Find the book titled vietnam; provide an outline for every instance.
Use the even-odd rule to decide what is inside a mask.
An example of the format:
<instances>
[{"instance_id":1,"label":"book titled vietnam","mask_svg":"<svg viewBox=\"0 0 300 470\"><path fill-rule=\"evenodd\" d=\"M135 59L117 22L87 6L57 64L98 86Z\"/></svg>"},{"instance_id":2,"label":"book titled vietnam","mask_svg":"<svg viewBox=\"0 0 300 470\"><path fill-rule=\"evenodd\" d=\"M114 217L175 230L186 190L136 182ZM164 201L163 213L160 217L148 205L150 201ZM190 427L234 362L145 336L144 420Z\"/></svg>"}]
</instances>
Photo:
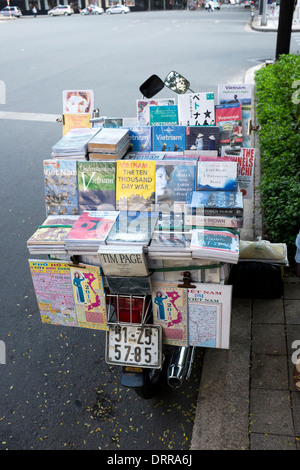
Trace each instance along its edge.
<instances>
[{"instance_id":1,"label":"book titled vietnam","mask_svg":"<svg viewBox=\"0 0 300 470\"><path fill-rule=\"evenodd\" d=\"M178 282L173 283L154 281L152 284L152 298L153 308L154 324L158 324L162 326L163 330L163 342L166 344L181 346L188 346L188 312L187 289L178 287Z\"/></svg>"},{"instance_id":2,"label":"book titled vietnam","mask_svg":"<svg viewBox=\"0 0 300 470\"><path fill-rule=\"evenodd\" d=\"M79 213L81 214L85 211L89 210L93 211L98 210L115 210L116 186L116 165L115 161L104 161L77 161L77 174L78 196L78 203Z\"/></svg>"},{"instance_id":3,"label":"book titled vietnam","mask_svg":"<svg viewBox=\"0 0 300 470\"><path fill-rule=\"evenodd\" d=\"M150 118L150 126L154 126L159 125L159 126L166 125L178 125L178 109L177 105L155 106L151 106L151 104L149 108Z\"/></svg>"},{"instance_id":4,"label":"book titled vietnam","mask_svg":"<svg viewBox=\"0 0 300 470\"><path fill-rule=\"evenodd\" d=\"M141 210L146 211L151 209L155 199L155 174L156 162L143 160L144 161L132 160L119 160L116 162L117 168L116 193L116 206L117 210Z\"/></svg>"},{"instance_id":5,"label":"book titled vietnam","mask_svg":"<svg viewBox=\"0 0 300 470\"><path fill-rule=\"evenodd\" d=\"M241 107L241 103L227 103L229 104L216 105L215 110L216 120L216 124L220 130L220 144L226 144L230 142L230 140L234 139L235 143L240 143L242 146L243 139L242 118Z\"/></svg>"},{"instance_id":6,"label":"book titled vietnam","mask_svg":"<svg viewBox=\"0 0 300 470\"><path fill-rule=\"evenodd\" d=\"M149 126L150 124L150 112L149 110L150 106L167 105L175 105L175 98L167 98L155 99L151 98L153 99L147 99L137 100L136 104L137 106L137 115L138 125L143 126Z\"/></svg>"},{"instance_id":7,"label":"book titled vietnam","mask_svg":"<svg viewBox=\"0 0 300 470\"><path fill-rule=\"evenodd\" d=\"M61 215L65 214L72 215L78 215L78 201L77 178L77 167L76 160L58 160L52 159L43 161L44 184L46 207L46 215L56 214Z\"/></svg>"},{"instance_id":8,"label":"book titled vietnam","mask_svg":"<svg viewBox=\"0 0 300 470\"><path fill-rule=\"evenodd\" d=\"M129 131L130 144L129 151L132 152L150 152L152 149L151 136L151 132L152 128L149 126L140 126L130 127L124 126L125 129L126 127Z\"/></svg>"},{"instance_id":9,"label":"book titled vietnam","mask_svg":"<svg viewBox=\"0 0 300 470\"><path fill-rule=\"evenodd\" d=\"M121 246L116 246L107 245L103 246L100 246L98 254L103 272L106 276L129 277L147 276L149 274L147 264L146 257L142 246L133 246L127 247L123 245Z\"/></svg>"},{"instance_id":10,"label":"book titled vietnam","mask_svg":"<svg viewBox=\"0 0 300 470\"><path fill-rule=\"evenodd\" d=\"M178 105L179 125L190 126L208 126L215 125L215 117L214 94L213 92L203 92L199 93L195 93L185 94L178 95Z\"/></svg>"},{"instance_id":11,"label":"book titled vietnam","mask_svg":"<svg viewBox=\"0 0 300 470\"><path fill-rule=\"evenodd\" d=\"M176 152L178 151L183 152L185 149L185 126L161 126L157 125L153 126L152 133L152 151L171 152Z\"/></svg>"}]
</instances>

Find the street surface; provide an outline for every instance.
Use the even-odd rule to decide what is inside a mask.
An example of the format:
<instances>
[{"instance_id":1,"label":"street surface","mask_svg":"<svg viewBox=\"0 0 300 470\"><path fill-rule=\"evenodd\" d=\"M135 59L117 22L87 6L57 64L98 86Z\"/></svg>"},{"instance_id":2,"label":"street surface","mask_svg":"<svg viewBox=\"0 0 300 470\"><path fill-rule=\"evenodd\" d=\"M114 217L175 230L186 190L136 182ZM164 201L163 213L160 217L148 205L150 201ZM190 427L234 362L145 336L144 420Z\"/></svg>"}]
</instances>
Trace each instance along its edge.
<instances>
[{"instance_id":1,"label":"street surface","mask_svg":"<svg viewBox=\"0 0 300 470\"><path fill-rule=\"evenodd\" d=\"M0 22L1 83L7 88L0 93L1 177L1 212L0 339L6 346L6 364L0 364L0 449L19 450L101 449L114 450L189 450L201 371L201 354L197 354L191 377L178 392L165 389L154 399L144 402L133 391L120 387L120 369L104 364L104 333L86 329L46 326L41 323L28 267L27 240L45 219L42 161L51 157L51 148L61 137L61 124L54 121L62 112L62 91L66 89L94 89L95 103L103 115L111 117L136 116L135 103L140 96L139 87L154 72L163 79L173 68L190 80L193 91L217 91L218 83L241 82L247 69L275 56L276 34L252 32L247 25L250 12L234 5L211 13L203 11L144 12L118 16L24 17L19 20ZM164 89L158 96L163 97L174 96L170 90ZM292 39L292 50L296 51L296 41Z\"/></svg>"}]
</instances>

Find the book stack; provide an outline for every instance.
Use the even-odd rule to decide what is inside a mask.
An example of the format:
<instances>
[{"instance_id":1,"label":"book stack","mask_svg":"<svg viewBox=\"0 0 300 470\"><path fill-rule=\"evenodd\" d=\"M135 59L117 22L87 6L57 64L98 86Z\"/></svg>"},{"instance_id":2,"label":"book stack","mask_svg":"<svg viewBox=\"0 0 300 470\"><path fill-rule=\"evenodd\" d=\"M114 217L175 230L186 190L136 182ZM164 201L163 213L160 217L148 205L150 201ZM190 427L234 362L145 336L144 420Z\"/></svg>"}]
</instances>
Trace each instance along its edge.
<instances>
[{"instance_id":1,"label":"book stack","mask_svg":"<svg viewBox=\"0 0 300 470\"><path fill-rule=\"evenodd\" d=\"M36 231L27 241L27 247L30 254L49 254L53 253L62 254L66 254L65 244L65 240L74 224L77 220L79 216L65 215L67 216L50 215Z\"/></svg>"},{"instance_id":2,"label":"book stack","mask_svg":"<svg viewBox=\"0 0 300 470\"><path fill-rule=\"evenodd\" d=\"M150 245L148 247L148 255L150 258L167 259L187 258L191 258L191 252L190 248L191 238L191 232L174 231L156 231L153 233Z\"/></svg>"},{"instance_id":3,"label":"book stack","mask_svg":"<svg viewBox=\"0 0 300 470\"><path fill-rule=\"evenodd\" d=\"M125 128L102 128L99 133L98 133L90 140L88 144L89 160L114 160L121 159L126 153L130 147L130 143L129 130Z\"/></svg>"},{"instance_id":4,"label":"book stack","mask_svg":"<svg viewBox=\"0 0 300 470\"><path fill-rule=\"evenodd\" d=\"M158 216L157 212L124 211L123 211L120 211L119 215L114 224L106 240L106 245L119 245L124 247L124 244L147 246L150 242Z\"/></svg>"},{"instance_id":5,"label":"book stack","mask_svg":"<svg viewBox=\"0 0 300 470\"><path fill-rule=\"evenodd\" d=\"M77 221L75 222L66 239L65 244L67 252L71 254L93 254L97 255L100 244L105 244L105 240L118 216L118 212L112 211L86 211L78 217Z\"/></svg>"},{"instance_id":6,"label":"book stack","mask_svg":"<svg viewBox=\"0 0 300 470\"><path fill-rule=\"evenodd\" d=\"M57 158L83 160L87 158L88 148L88 142L99 132L100 128L76 128L72 129L63 137L52 147L52 157Z\"/></svg>"},{"instance_id":7,"label":"book stack","mask_svg":"<svg viewBox=\"0 0 300 470\"><path fill-rule=\"evenodd\" d=\"M215 228L216 229L196 229L192 230L192 233L190 246L193 258L200 258L216 260L234 264L237 264L239 256L239 236L237 232Z\"/></svg>"}]
</instances>

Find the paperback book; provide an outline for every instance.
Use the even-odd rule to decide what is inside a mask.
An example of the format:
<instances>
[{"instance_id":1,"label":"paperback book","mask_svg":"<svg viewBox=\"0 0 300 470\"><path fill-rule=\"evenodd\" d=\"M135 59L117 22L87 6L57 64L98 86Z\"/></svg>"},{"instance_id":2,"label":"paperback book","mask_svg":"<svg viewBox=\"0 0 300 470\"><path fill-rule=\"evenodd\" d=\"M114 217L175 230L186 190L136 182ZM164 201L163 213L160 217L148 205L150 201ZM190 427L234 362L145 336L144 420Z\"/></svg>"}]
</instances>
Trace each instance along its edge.
<instances>
[{"instance_id":1,"label":"paperback book","mask_svg":"<svg viewBox=\"0 0 300 470\"><path fill-rule=\"evenodd\" d=\"M94 90L63 90L63 114L81 114L92 113L94 106Z\"/></svg>"},{"instance_id":2,"label":"paperback book","mask_svg":"<svg viewBox=\"0 0 300 470\"><path fill-rule=\"evenodd\" d=\"M238 183L238 163L234 161L222 161L221 159L214 161L199 161L197 169L197 191L237 191Z\"/></svg>"},{"instance_id":3,"label":"paperback book","mask_svg":"<svg viewBox=\"0 0 300 470\"><path fill-rule=\"evenodd\" d=\"M230 161L237 161L238 165L238 180L239 190L242 192L244 199L252 199L253 195L254 172L255 156L255 148L241 148L239 155L233 156L229 155L225 155L224 159L225 158Z\"/></svg>"},{"instance_id":4,"label":"paperback book","mask_svg":"<svg viewBox=\"0 0 300 470\"><path fill-rule=\"evenodd\" d=\"M130 143L129 152L148 152L152 151L151 135L152 129L150 126L135 126L133 127L128 127L129 133Z\"/></svg>"},{"instance_id":5,"label":"paperback book","mask_svg":"<svg viewBox=\"0 0 300 470\"><path fill-rule=\"evenodd\" d=\"M220 130L218 126L186 126L186 153L190 153L190 155L194 154L189 151L196 151L201 152L197 155L202 155L209 150L210 152L215 151L218 153L220 141Z\"/></svg>"},{"instance_id":6,"label":"paperback book","mask_svg":"<svg viewBox=\"0 0 300 470\"><path fill-rule=\"evenodd\" d=\"M214 92L209 92L207 93L196 93L184 94L178 95L178 105L179 125L190 126L215 126L215 115Z\"/></svg>"},{"instance_id":7,"label":"paperback book","mask_svg":"<svg viewBox=\"0 0 300 470\"><path fill-rule=\"evenodd\" d=\"M243 217L243 196L241 191L195 191L188 193L186 203L186 211L187 215L214 216L220 216Z\"/></svg>"},{"instance_id":8,"label":"paperback book","mask_svg":"<svg viewBox=\"0 0 300 470\"><path fill-rule=\"evenodd\" d=\"M88 328L100 330L108 330L106 315L106 305L103 282L99 267L84 265L73 265L69 263L56 261L34 260L29 260L29 264L34 288L41 317L43 323L56 325Z\"/></svg>"},{"instance_id":9,"label":"paperback book","mask_svg":"<svg viewBox=\"0 0 300 470\"><path fill-rule=\"evenodd\" d=\"M197 258L212 259L234 264L237 264L239 256L239 236L237 232L217 228L213 229L193 229L192 232L190 248L191 248L193 258Z\"/></svg>"},{"instance_id":10,"label":"paperback book","mask_svg":"<svg viewBox=\"0 0 300 470\"><path fill-rule=\"evenodd\" d=\"M231 303L232 305L232 286L219 284L205 283L198 283L195 288L189 288L188 291L189 335L189 346L214 348L229 349L230 341Z\"/></svg>"},{"instance_id":11,"label":"paperback book","mask_svg":"<svg viewBox=\"0 0 300 470\"><path fill-rule=\"evenodd\" d=\"M175 98L164 98L162 99L157 99L137 100L137 115L138 125L141 126L150 126L150 105L152 106L165 105L175 105L176 103Z\"/></svg>"},{"instance_id":12,"label":"paperback book","mask_svg":"<svg viewBox=\"0 0 300 470\"><path fill-rule=\"evenodd\" d=\"M131 246L103 245L99 249L98 253L103 273L107 276L130 277L149 276L146 257L142 246Z\"/></svg>"},{"instance_id":13,"label":"paperback book","mask_svg":"<svg viewBox=\"0 0 300 470\"><path fill-rule=\"evenodd\" d=\"M88 151L96 153L118 153L124 145L126 141L130 141L129 136L129 130L124 128L103 128L88 142Z\"/></svg>"},{"instance_id":14,"label":"paperback book","mask_svg":"<svg viewBox=\"0 0 300 470\"><path fill-rule=\"evenodd\" d=\"M155 201L155 174L156 162L143 160L144 161L130 160L117 160L116 203L117 210L141 210L145 211L150 210Z\"/></svg>"},{"instance_id":15,"label":"paperback book","mask_svg":"<svg viewBox=\"0 0 300 470\"><path fill-rule=\"evenodd\" d=\"M74 254L82 252L85 253L97 254L100 244L104 244L106 239L109 234L112 227L118 216L118 212L114 211L86 211L78 217L77 221L75 222L66 239L66 248L68 252L72 252Z\"/></svg>"},{"instance_id":16,"label":"paperback book","mask_svg":"<svg viewBox=\"0 0 300 470\"><path fill-rule=\"evenodd\" d=\"M178 125L178 109L177 105L165 105L151 106L151 104L149 108L150 122L150 126Z\"/></svg>"},{"instance_id":17,"label":"paperback book","mask_svg":"<svg viewBox=\"0 0 300 470\"><path fill-rule=\"evenodd\" d=\"M154 324L162 325L163 333L163 342L166 344L180 346L188 346L188 312L187 289L177 287L178 283L156 282L156 281L152 283L152 296L153 308Z\"/></svg>"},{"instance_id":18,"label":"paperback book","mask_svg":"<svg viewBox=\"0 0 300 470\"><path fill-rule=\"evenodd\" d=\"M239 144L241 147L243 140L242 118L241 109L241 103L232 103L228 104L216 105L215 109L216 117L216 124L220 130L220 145L228 144L232 140L234 140L235 144Z\"/></svg>"},{"instance_id":19,"label":"paperback book","mask_svg":"<svg viewBox=\"0 0 300 470\"><path fill-rule=\"evenodd\" d=\"M52 159L43 161L44 187L45 193L46 215L56 214L61 215L65 214L70 215L78 215L78 202L77 179L77 164L76 160L56 160Z\"/></svg>"},{"instance_id":20,"label":"paperback book","mask_svg":"<svg viewBox=\"0 0 300 470\"><path fill-rule=\"evenodd\" d=\"M118 244L124 246L124 244L138 245L147 246L150 242L152 234L158 218L158 212L120 211L119 215L114 224L106 240L106 245Z\"/></svg>"},{"instance_id":21,"label":"paperback book","mask_svg":"<svg viewBox=\"0 0 300 470\"><path fill-rule=\"evenodd\" d=\"M195 189L196 181L196 161L181 161L167 160L156 162L155 198L156 208L163 211L167 211L174 210L175 212L179 210L184 210L185 203L187 197L187 193Z\"/></svg>"},{"instance_id":22,"label":"paperback book","mask_svg":"<svg viewBox=\"0 0 300 470\"><path fill-rule=\"evenodd\" d=\"M148 247L148 253L152 252L161 251L169 252L178 251L185 253L190 251L191 235L189 232L182 232L173 230L175 231L156 231L153 233L150 245Z\"/></svg>"},{"instance_id":23,"label":"paperback book","mask_svg":"<svg viewBox=\"0 0 300 470\"><path fill-rule=\"evenodd\" d=\"M74 158L78 156L86 155L88 151L88 143L94 135L95 135L99 132L100 128L78 128L71 130L55 144L52 148L52 155L55 159L55 157Z\"/></svg>"},{"instance_id":24,"label":"paperback book","mask_svg":"<svg viewBox=\"0 0 300 470\"><path fill-rule=\"evenodd\" d=\"M118 152L109 152L105 153L95 152L89 152L88 155L88 160L91 161L105 161L110 160L115 161L119 159L122 159L130 148L130 141L126 141L123 146L122 146Z\"/></svg>"},{"instance_id":25,"label":"paperback book","mask_svg":"<svg viewBox=\"0 0 300 470\"><path fill-rule=\"evenodd\" d=\"M49 215L42 224L27 241L27 248L31 254L36 254L40 253L44 254L57 253L66 253L65 244L65 240L74 224L77 220L79 216L71 215Z\"/></svg>"},{"instance_id":26,"label":"paperback book","mask_svg":"<svg viewBox=\"0 0 300 470\"><path fill-rule=\"evenodd\" d=\"M110 210L111 211L115 210L116 184L116 163L113 161L87 161L83 162L77 162L78 200L79 213L81 214L85 211Z\"/></svg>"},{"instance_id":27,"label":"paperback book","mask_svg":"<svg viewBox=\"0 0 300 470\"><path fill-rule=\"evenodd\" d=\"M185 126L161 126L157 125L152 128L152 151L169 152L183 152L185 149L185 142L186 138L185 133Z\"/></svg>"},{"instance_id":28,"label":"paperback book","mask_svg":"<svg viewBox=\"0 0 300 470\"><path fill-rule=\"evenodd\" d=\"M75 114L64 114L62 118L63 126L63 136L65 136L70 130L74 129L83 128L88 128L92 126L90 124L91 114L86 113L84 114L77 113Z\"/></svg>"}]
</instances>

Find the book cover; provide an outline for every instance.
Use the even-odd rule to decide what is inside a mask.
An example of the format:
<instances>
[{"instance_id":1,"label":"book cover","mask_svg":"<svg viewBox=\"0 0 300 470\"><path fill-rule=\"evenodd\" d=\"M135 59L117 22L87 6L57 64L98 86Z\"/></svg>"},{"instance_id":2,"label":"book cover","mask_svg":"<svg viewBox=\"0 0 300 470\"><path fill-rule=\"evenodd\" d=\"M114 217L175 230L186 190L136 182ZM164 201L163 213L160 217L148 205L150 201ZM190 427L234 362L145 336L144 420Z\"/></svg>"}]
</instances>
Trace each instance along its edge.
<instances>
[{"instance_id":1,"label":"book cover","mask_svg":"<svg viewBox=\"0 0 300 470\"><path fill-rule=\"evenodd\" d=\"M152 151L169 152L183 152L185 149L185 126L161 126L157 125L152 128Z\"/></svg>"},{"instance_id":2,"label":"book cover","mask_svg":"<svg viewBox=\"0 0 300 470\"><path fill-rule=\"evenodd\" d=\"M152 152L129 152L122 158L125 160L163 160L164 158L164 153L162 152L156 152L150 151Z\"/></svg>"},{"instance_id":3,"label":"book cover","mask_svg":"<svg viewBox=\"0 0 300 470\"><path fill-rule=\"evenodd\" d=\"M130 145L129 152L148 152L152 151L151 136L151 126L136 126L134 127L126 127L129 131Z\"/></svg>"},{"instance_id":4,"label":"book cover","mask_svg":"<svg viewBox=\"0 0 300 470\"><path fill-rule=\"evenodd\" d=\"M215 115L214 92L201 93L193 93L178 95L178 105L179 125L190 126L211 126L215 125Z\"/></svg>"},{"instance_id":5,"label":"book cover","mask_svg":"<svg viewBox=\"0 0 300 470\"><path fill-rule=\"evenodd\" d=\"M103 127L108 128L118 128L122 126L123 126L123 118L111 118L107 117L104 119L104 123Z\"/></svg>"},{"instance_id":6,"label":"book cover","mask_svg":"<svg viewBox=\"0 0 300 470\"><path fill-rule=\"evenodd\" d=\"M40 227L36 230L32 236L28 239L27 244L28 247L36 245L64 245L65 240L75 222L76 222L79 216L65 215L49 215Z\"/></svg>"},{"instance_id":7,"label":"book cover","mask_svg":"<svg viewBox=\"0 0 300 470\"><path fill-rule=\"evenodd\" d=\"M115 161L77 161L77 168L78 201L79 213L81 214L85 211L107 210L111 211L115 210L116 186L116 165Z\"/></svg>"},{"instance_id":8,"label":"book cover","mask_svg":"<svg viewBox=\"0 0 300 470\"><path fill-rule=\"evenodd\" d=\"M149 110L150 122L150 126L154 126L159 125L159 126L166 125L178 125L178 109L177 105L165 105L151 106L150 104Z\"/></svg>"},{"instance_id":9,"label":"book cover","mask_svg":"<svg viewBox=\"0 0 300 470\"><path fill-rule=\"evenodd\" d=\"M100 128L78 128L72 129L55 144L52 148L52 152L53 156L59 155L63 155L74 154L72 155L81 154L86 154L88 149L88 143L91 138L99 132Z\"/></svg>"},{"instance_id":10,"label":"book cover","mask_svg":"<svg viewBox=\"0 0 300 470\"><path fill-rule=\"evenodd\" d=\"M243 84L218 84L218 104L230 104L239 102L243 105L251 105L252 101L253 91L253 85L245 83Z\"/></svg>"},{"instance_id":11,"label":"book cover","mask_svg":"<svg viewBox=\"0 0 300 470\"><path fill-rule=\"evenodd\" d=\"M153 99L149 99L137 100L136 104L137 106L137 115L138 125L143 126L149 126L150 124L150 112L149 108L151 104L151 106L166 105L173 105L177 104L175 98L171 98L155 99L151 98Z\"/></svg>"},{"instance_id":12,"label":"book cover","mask_svg":"<svg viewBox=\"0 0 300 470\"><path fill-rule=\"evenodd\" d=\"M118 216L118 212L110 211L87 211L80 215L70 231L66 240L67 244L73 241L94 241L100 244L100 242L104 242Z\"/></svg>"},{"instance_id":13,"label":"book cover","mask_svg":"<svg viewBox=\"0 0 300 470\"><path fill-rule=\"evenodd\" d=\"M254 174L255 154L255 148L246 148L242 147L239 155L226 155L223 157L230 161L236 161L238 164L238 180L239 190L242 192L244 199L252 199L253 195Z\"/></svg>"},{"instance_id":14,"label":"book cover","mask_svg":"<svg viewBox=\"0 0 300 470\"><path fill-rule=\"evenodd\" d=\"M209 216L212 215L229 215L237 217L243 216L243 196L241 191L196 191L188 193L186 203L186 214L191 215Z\"/></svg>"},{"instance_id":15,"label":"book cover","mask_svg":"<svg viewBox=\"0 0 300 470\"><path fill-rule=\"evenodd\" d=\"M78 201L77 178L77 165L75 160L58 160L52 159L43 161L44 186L46 209L46 215L56 214L61 215L65 214L72 215L78 215Z\"/></svg>"},{"instance_id":16,"label":"book cover","mask_svg":"<svg viewBox=\"0 0 300 470\"><path fill-rule=\"evenodd\" d=\"M88 144L88 148L89 152L107 152L108 150L112 153L115 152L117 153L124 144L126 140L129 140L129 130L124 128L118 127L120 128L103 128L90 140Z\"/></svg>"},{"instance_id":17,"label":"book cover","mask_svg":"<svg viewBox=\"0 0 300 470\"><path fill-rule=\"evenodd\" d=\"M162 326L163 330L163 343L178 346L188 346L188 313L187 290L188 289L176 287L178 283L156 282L152 282L152 296L153 308L154 324L158 324Z\"/></svg>"},{"instance_id":18,"label":"book cover","mask_svg":"<svg viewBox=\"0 0 300 470\"><path fill-rule=\"evenodd\" d=\"M158 216L157 212L124 211L120 211L119 215L114 224L106 240L106 244L124 244L124 243L147 246L149 244Z\"/></svg>"},{"instance_id":19,"label":"book cover","mask_svg":"<svg viewBox=\"0 0 300 470\"><path fill-rule=\"evenodd\" d=\"M219 127L215 126L186 126L186 153L189 151L200 151L203 153L209 151L218 151L220 142L220 131Z\"/></svg>"},{"instance_id":20,"label":"book cover","mask_svg":"<svg viewBox=\"0 0 300 470\"><path fill-rule=\"evenodd\" d=\"M159 206L160 210L164 208L168 210L172 209L176 211L184 206L187 198L187 192L195 190L196 178L196 161L185 161L163 160L156 163L155 197L155 203Z\"/></svg>"},{"instance_id":21,"label":"book cover","mask_svg":"<svg viewBox=\"0 0 300 470\"><path fill-rule=\"evenodd\" d=\"M216 227L237 228L243 228L243 217L227 216L212 216L190 215L186 214L184 219L186 227L197 228L206 226L207 227Z\"/></svg>"},{"instance_id":22,"label":"book cover","mask_svg":"<svg viewBox=\"0 0 300 470\"><path fill-rule=\"evenodd\" d=\"M74 114L64 114L63 117L63 136L64 136L72 129L83 128L87 128L91 127L90 120L92 115L89 113L79 114L81 113L78 113Z\"/></svg>"},{"instance_id":23,"label":"book cover","mask_svg":"<svg viewBox=\"0 0 300 470\"><path fill-rule=\"evenodd\" d=\"M77 114L92 113L94 106L94 90L63 90L63 114Z\"/></svg>"},{"instance_id":24,"label":"book cover","mask_svg":"<svg viewBox=\"0 0 300 470\"><path fill-rule=\"evenodd\" d=\"M132 246L128 247L124 246L119 247L110 245L100 246L98 253L103 272L106 276L131 277L148 276L148 269L145 254L142 246Z\"/></svg>"},{"instance_id":25,"label":"book cover","mask_svg":"<svg viewBox=\"0 0 300 470\"><path fill-rule=\"evenodd\" d=\"M192 232L190 248L192 252L192 257L201 257L207 259L216 259L222 261L230 262L234 264L238 263L239 249L239 237L237 233L223 229L213 228L215 229L193 229Z\"/></svg>"},{"instance_id":26,"label":"book cover","mask_svg":"<svg viewBox=\"0 0 300 470\"><path fill-rule=\"evenodd\" d=\"M199 161L197 169L197 190L208 191L236 191L238 183L238 166L237 162L231 161L222 161Z\"/></svg>"},{"instance_id":27,"label":"book cover","mask_svg":"<svg viewBox=\"0 0 300 470\"><path fill-rule=\"evenodd\" d=\"M42 323L65 326L82 327L103 330L107 330L106 311L106 307L103 283L99 267L83 265L76 266L69 263L59 261L29 260L29 265L36 297L41 317Z\"/></svg>"},{"instance_id":28,"label":"book cover","mask_svg":"<svg viewBox=\"0 0 300 470\"><path fill-rule=\"evenodd\" d=\"M235 142L242 144L243 140L242 118L241 109L241 104L238 102L229 104L216 105L215 110L216 120L216 124L220 130L220 144L225 144L229 143L233 138Z\"/></svg>"},{"instance_id":29,"label":"book cover","mask_svg":"<svg viewBox=\"0 0 300 470\"><path fill-rule=\"evenodd\" d=\"M155 201L155 174L156 162L143 160L144 161L130 160L119 160L116 162L117 166L116 199L116 206L118 210L150 210Z\"/></svg>"},{"instance_id":30,"label":"book cover","mask_svg":"<svg viewBox=\"0 0 300 470\"><path fill-rule=\"evenodd\" d=\"M230 341L230 328L231 316L232 294L232 285L227 285L208 283L200 283L195 285L197 287L188 289L189 337L189 345L196 346L214 348L229 349Z\"/></svg>"}]
</instances>

